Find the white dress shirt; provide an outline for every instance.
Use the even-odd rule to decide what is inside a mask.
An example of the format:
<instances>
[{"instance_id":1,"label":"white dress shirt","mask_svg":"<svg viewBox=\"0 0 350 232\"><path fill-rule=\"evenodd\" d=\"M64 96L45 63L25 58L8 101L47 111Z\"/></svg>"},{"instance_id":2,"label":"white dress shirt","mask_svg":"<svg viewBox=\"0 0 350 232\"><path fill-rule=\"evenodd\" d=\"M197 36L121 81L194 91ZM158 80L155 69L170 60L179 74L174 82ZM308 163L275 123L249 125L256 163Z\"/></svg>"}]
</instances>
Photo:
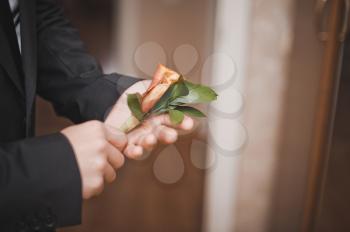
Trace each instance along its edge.
<instances>
[{"instance_id":1,"label":"white dress shirt","mask_svg":"<svg viewBox=\"0 0 350 232\"><path fill-rule=\"evenodd\" d=\"M9 0L9 4L13 15L13 19L15 27L16 34L20 52L21 52L21 42L20 25L20 17L19 4L18 0Z\"/></svg>"}]
</instances>

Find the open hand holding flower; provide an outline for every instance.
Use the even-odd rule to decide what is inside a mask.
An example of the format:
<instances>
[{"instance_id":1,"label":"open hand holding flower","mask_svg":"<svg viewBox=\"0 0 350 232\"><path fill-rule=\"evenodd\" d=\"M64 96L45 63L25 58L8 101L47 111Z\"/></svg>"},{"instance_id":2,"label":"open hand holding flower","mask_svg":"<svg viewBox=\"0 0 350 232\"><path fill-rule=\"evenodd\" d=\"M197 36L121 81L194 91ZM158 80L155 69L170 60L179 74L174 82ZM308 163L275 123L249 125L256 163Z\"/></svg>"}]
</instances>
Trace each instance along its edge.
<instances>
[{"instance_id":1,"label":"open hand holding flower","mask_svg":"<svg viewBox=\"0 0 350 232\"><path fill-rule=\"evenodd\" d=\"M143 149L150 150L156 145L158 141L169 144L176 141L178 134L177 129L184 130L192 130L194 122L190 116L201 117L205 116L202 112L192 107L185 105L193 103L203 103L215 100L217 96L215 92L208 87L194 84L185 80L181 75L159 64L152 81L147 80L138 82L125 91L116 104L107 118L106 123L114 127L116 127L128 133L128 144L123 153L130 158L137 158L143 154Z\"/></svg>"}]
</instances>

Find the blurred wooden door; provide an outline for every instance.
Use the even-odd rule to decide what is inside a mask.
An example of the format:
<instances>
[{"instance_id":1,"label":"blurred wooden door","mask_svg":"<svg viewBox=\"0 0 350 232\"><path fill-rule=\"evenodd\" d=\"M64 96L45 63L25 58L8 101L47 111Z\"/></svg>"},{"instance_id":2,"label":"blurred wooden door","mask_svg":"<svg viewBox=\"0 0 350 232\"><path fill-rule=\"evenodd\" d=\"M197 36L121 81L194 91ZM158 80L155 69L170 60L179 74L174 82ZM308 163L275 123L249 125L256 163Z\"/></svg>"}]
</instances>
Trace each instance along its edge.
<instances>
[{"instance_id":1,"label":"blurred wooden door","mask_svg":"<svg viewBox=\"0 0 350 232\"><path fill-rule=\"evenodd\" d=\"M302 231L306 232L313 231L320 231L320 225L325 218L321 217L324 193L326 192L325 185L328 167L328 162L332 157L330 153L333 135L334 117L336 110L339 85L340 69L343 59L343 42L345 38L348 26L349 0L320 0L316 2L316 29L321 40L324 41L324 49L323 64L321 68L322 72L319 84L318 102L315 117L313 139L309 164L308 186L307 187ZM338 231L333 229L330 231Z\"/></svg>"},{"instance_id":2,"label":"blurred wooden door","mask_svg":"<svg viewBox=\"0 0 350 232\"><path fill-rule=\"evenodd\" d=\"M332 137L332 142L330 148L330 153L327 166L327 170L325 175L323 195L321 202L319 215L316 220L316 231L320 232L335 231L350 231L350 221L348 220L350 216L350 186L349 182L350 178L350 171L349 167L350 163L350 124L349 126L350 110L349 106L350 98L350 81L349 77L350 73L349 65L350 59L350 41L348 37L345 42L344 54L341 71L339 91L337 101L337 106L334 123L334 129Z\"/></svg>"}]
</instances>

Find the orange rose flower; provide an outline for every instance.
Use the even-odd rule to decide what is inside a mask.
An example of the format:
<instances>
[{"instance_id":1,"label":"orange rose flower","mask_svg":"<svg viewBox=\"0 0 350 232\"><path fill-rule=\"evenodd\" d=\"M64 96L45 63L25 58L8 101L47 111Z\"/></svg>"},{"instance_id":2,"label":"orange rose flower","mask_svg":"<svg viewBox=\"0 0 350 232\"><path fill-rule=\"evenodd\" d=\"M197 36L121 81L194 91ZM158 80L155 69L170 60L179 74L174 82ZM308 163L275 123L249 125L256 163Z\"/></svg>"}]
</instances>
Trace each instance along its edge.
<instances>
[{"instance_id":1,"label":"orange rose flower","mask_svg":"<svg viewBox=\"0 0 350 232\"><path fill-rule=\"evenodd\" d=\"M144 113L148 112L157 102L164 94L173 83L177 82L180 76L178 73L172 70L167 68L163 65L159 64L155 73L151 84L147 90L143 95L142 97L141 108Z\"/></svg>"}]
</instances>

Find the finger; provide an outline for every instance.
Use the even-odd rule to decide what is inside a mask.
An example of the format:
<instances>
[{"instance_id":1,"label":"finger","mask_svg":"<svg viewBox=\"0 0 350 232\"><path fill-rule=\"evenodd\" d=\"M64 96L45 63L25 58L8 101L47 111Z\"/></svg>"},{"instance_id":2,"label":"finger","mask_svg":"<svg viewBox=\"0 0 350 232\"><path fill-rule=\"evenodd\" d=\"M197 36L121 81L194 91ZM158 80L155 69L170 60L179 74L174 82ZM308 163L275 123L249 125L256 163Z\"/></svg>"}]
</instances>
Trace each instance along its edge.
<instances>
[{"instance_id":1,"label":"finger","mask_svg":"<svg viewBox=\"0 0 350 232\"><path fill-rule=\"evenodd\" d=\"M118 168L122 167L125 161L124 155L117 149L114 146L110 145L108 147L108 144L106 149L108 161L111 164L114 169L118 169Z\"/></svg>"},{"instance_id":2,"label":"finger","mask_svg":"<svg viewBox=\"0 0 350 232\"><path fill-rule=\"evenodd\" d=\"M140 158L138 157L142 156L143 152L143 148L141 146L132 144L133 143L129 143L126 148L125 147L124 153L128 158L135 159Z\"/></svg>"},{"instance_id":3,"label":"finger","mask_svg":"<svg viewBox=\"0 0 350 232\"><path fill-rule=\"evenodd\" d=\"M92 196L96 196L102 193L104 189L104 184L103 177L101 176L97 177L95 179L95 186L94 191L92 195Z\"/></svg>"},{"instance_id":4,"label":"finger","mask_svg":"<svg viewBox=\"0 0 350 232\"><path fill-rule=\"evenodd\" d=\"M146 135L152 132L152 128L149 127L145 125L143 125L138 128L135 129L128 133L127 137L128 139L128 144L136 144Z\"/></svg>"},{"instance_id":5,"label":"finger","mask_svg":"<svg viewBox=\"0 0 350 232\"><path fill-rule=\"evenodd\" d=\"M140 139L146 135L147 135L153 132L154 128L154 126L146 121L146 122L142 124L142 125L137 128L136 128L127 134L128 139L128 143L132 142L130 143L136 144Z\"/></svg>"},{"instance_id":6,"label":"finger","mask_svg":"<svg viewBox=\"0 0 350 232\"><path fill-rule=\"evenodd\" d=\"M105 181L109 183L113 182L116 178L116 172L114 168L110 165L106 165L104 172L104 177Z\"/></svg>"},{"instance_id":7,"label":"finger","mask_svg":"<svg viewBox=\"0 0 350 232\"><path fill-rule=\"evenodd\" d=\"M155 134L158 140L164 143L169 144L173 143L177 140L177 136L178 136L177 132L175 129L162 125L158 125L155 130Z\"/></svg>"},{"instance_id":8,"label":"finger","mask_svg":"<svg viewBox=\"0 0 350 232\"><path fill-rule=\"evenodd\" d=\"M138 145L139 145L145 149L145 150L150 151L152 150L157 143L157 139L155 135L151 133L152 134L145 135L139 139L141 140L138 141Z\"/></svg>"},{"instance_id":9,"label":"finger","mask_svg":"<svg viewBox=\"0 0 350 232\"><path fill-rule=\"evenodd\" d=\"M190 117L185 115L183 121L176 127L179 129L189 131L187 130L192 130L194 126L194 120Z\"/></svg>"},{"instance_id":10,"label":"finger","mask_svg":"<svg viewBox=\"0 0 350 232\"><path fill-rule=\"evenodd\" d=\"M120 150L123 150L127 144L127 139L126 135L122 132L108 125L105 125L105 132L107 140L113 145Z\"/></svg>"},{"instance_id":11,"label":"finger","mask_svg":"<svg viewBox=\"0 0 350 232\"><path fill-rule=\"evenodd\" d=\"M169 127L173 127L177 129L186 130L190 130L193 128L194 122L192 118L188 116L185 115L183 120L180 124L176 125L172 123L168 114L163 114L154 117L150 119L152 124L155 125L164 125Z\"/></svg>"}]
</instances>

